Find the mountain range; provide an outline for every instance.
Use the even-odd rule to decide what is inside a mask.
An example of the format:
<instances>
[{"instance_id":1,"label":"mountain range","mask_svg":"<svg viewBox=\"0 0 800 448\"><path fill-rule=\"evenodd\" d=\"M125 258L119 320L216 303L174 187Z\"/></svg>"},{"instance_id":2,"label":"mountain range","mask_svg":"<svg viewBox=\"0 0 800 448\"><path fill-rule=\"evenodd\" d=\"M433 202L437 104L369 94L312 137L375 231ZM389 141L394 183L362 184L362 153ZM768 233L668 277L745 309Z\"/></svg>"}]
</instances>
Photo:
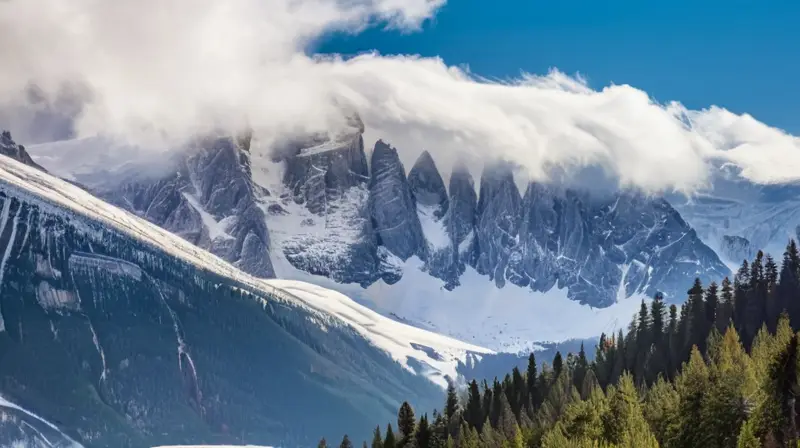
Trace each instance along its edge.
<instances>
[{"instance_id":1,"label":"mountain range","mask_svg":"<svg viewBox=\"0 0 800 448\"><path fill-rule=\"evenodd\" d=\"M5 132L0 143L0 253L0 405L2 442L48 440L51 446L145 446L169 443L258 443L285 446L312 446L320 436L343 430L364 439L376 420L391 420L400 400L411 398L418 410L441 406L442 387L462 374L491 374L478 364L541 347L547 342L586 338L621 327L639 307L640 299L659 293L672 303L681 303L693 277L707 284L729 275L736 260L761 246L776 245L795 229L792 186L755 187L722 168L713 189L690 198L646 196L635 191L597 192L524 181L510 164L497 160L477 171L460 163L444 174L427 151L407 170L397 149L380 140L366 147L363 126L356 119L352 128L333 136L312 136L265 149L250 134L207 136L159 156L100 137L21 148Z\"/></svg>"},{"instance_id":2,"label":"mountain range","mask_svg":"<svg viewBox=\"0 0 800 448\"><path fill-rule=\"evenodd\" d=\"M446 310L430 302L431 313L421 313L417 302L409 303L409 296L437 294L453 301L477 282L480 288L522 301L539 300L547 309L580 306L584 316L575 323L593 320L607 326L635 311L637 299L662 293L668 301L681 302L685 295L685 279L699 277L705 284L731 274L729 268L666 199L633 192L597 193L532 182L519 183L513 165L501 162L489 163L475 176L464 164L456 164L452 171L442 174L430 152L423 152L409 170L403 165L397 149L380 140L366 149L361 122L355 119L351 128L336 135L294 140L266 151L248 136L201 138L159 160L155 171L152 162L124 160L120 163L67 161L85 159L78 152L98 142L58 143L32 148L41 164L61 167L58 174L83 185L92 193L202 247L255 276L303 279L335 288L384 313L393 314L421 326L462 338L469 335L442 317ZM510 350L524 340L542 341L594 336L602 329L596 326L573 333L566 325L544 331L535 320L529 331L511 332L498 339L497 327L474 341L501 350ZM408 283L427 285L424 289L409 291Z\"/></svg>"},{"instance_id":3,"label":"mountain range","mask_svg":"<svg viewBox=\"0 0 800 448\"><path fill-rule=\"evenodd\" d=\"M0 446L26 442L34 446L142 447L165 444L262 442L284 446L309 446L323 435L334 436L345 427L351 434L366 438L375 420L390 420L401 400L410 399L423 409L437 406L448 378L455 379L459 364L492 351L390 320L329 289L291 280L266 280L253 277L191 243L90 195L83 189L46 173L23 158L0 157L0 416Z\"/></svg>"}]
</instances>

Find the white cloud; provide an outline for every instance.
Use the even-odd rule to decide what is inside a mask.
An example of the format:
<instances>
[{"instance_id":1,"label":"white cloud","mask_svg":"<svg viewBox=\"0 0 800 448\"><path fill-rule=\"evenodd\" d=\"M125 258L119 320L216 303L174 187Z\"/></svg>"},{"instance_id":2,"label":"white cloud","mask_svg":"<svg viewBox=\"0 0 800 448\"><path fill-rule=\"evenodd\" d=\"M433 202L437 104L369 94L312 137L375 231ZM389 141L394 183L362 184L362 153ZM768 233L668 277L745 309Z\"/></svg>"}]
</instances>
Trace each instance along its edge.
<instances>
[{"instance_id":1,"label":"white cloud","mask_svg":"<svg viewBox=\"0 0 800 448\"><path fill-rule=\"evenodd\" d=\"M688 111L678 104L655 105L646 93L629 86L610 86L596 92L579 79L555 71L545 76L526 75L508 83L489 82L435 59L369 54L350 59L308 57L303 51L311 41L333 30L357 32L370 25L399 27L412 30L434 15L445 0L155 0L0 0L0 60L6 61L0 75L0 102L17 103L31 81L54 97L66 83L81 83L90 92L76 126L82 136L99 132L139 139L154 135L180 139L211 128L236 129L250 124L262 137L337 127L342 119L337 104L348 103L358 110L372 138L382 137L401 149L407 164L425 148L445 167L464 157L479 161L496 156L515 162L533 179L576 178L591 186L603 181L653 192L669 189L692 191L708 182L709 164L719 159L741 164L745 176L760 182L795 179L800 171L798 140L751 118L715 108L703 111Z\"/></svg>"}]
</instances>

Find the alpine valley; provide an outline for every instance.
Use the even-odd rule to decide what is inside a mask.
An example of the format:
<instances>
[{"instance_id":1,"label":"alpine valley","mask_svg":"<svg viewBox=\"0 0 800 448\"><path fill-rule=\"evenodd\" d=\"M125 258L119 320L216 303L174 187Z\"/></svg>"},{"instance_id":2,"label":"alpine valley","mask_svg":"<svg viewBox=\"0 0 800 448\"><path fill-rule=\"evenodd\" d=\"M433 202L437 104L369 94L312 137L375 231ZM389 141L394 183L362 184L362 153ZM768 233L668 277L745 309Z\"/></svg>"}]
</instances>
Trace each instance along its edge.
<instances>
[{"instance_id":1,"label":"alpine valley","mask_svg":"<svg viewBox=\"0 0 800 448\"><path fill-rule=\"evenodd\" d=\"M707 284L731 275L731 265L760 247L784 244L798 226L791 186L765 188L746 183L722 166L713 189L697 197L649 197L633 191L602 193L521 180L514 166L498 160L476 170L461 163L443 173L430 153L422 151L414 163L405 167L398 149L381 140L365 146L364 127L355 117L350 128L336 134L298 139L267 148L249 134L207 136L159 155L100 137L21 147L5 132L0 141L0 423L0 445L21 441L49 446L136 447L188 443L250 443L286 447L315 445L321 436L339 437L343 429L356 440L366 440L376 421L391 421L401 401L410 400L416 409L440 408L447 383L488 372L479 365L557 343L591 338L626 325L643 300L660 292L671 303L682 303L693 278Z\"/></svg>"}]
</instances>

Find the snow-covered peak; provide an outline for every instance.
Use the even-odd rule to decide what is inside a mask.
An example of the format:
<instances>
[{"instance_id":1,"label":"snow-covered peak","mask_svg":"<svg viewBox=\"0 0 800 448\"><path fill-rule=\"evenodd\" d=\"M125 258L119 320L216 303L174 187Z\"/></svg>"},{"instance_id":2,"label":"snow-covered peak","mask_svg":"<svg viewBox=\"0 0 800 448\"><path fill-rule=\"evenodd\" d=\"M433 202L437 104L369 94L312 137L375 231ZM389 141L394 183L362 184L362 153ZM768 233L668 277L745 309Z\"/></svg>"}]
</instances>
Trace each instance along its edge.
<instances>
[{"instance_id":1,"label":"snow-covered peak","mask_svg":"<svg viewBox=\"0 0 800 448\"><path fill-rule=\"evenodd\" d=\"M306 283L259 279L244 273L221 259L199 248L191 243L123 210L119 209L60 179L6 157L0 157L0 183L3 188L13 188L17 196L28 196L30 200L53 213L77 215L102 224L194 265L309 310L329 325L345 325L352 328L409 370L425 376L440 385L446 385L443 375L455 375L457 363L466 359L468 352L491 353L490 350L468 344L391 320L376 313L338 293Z\"/></svg>"}]
</instances>

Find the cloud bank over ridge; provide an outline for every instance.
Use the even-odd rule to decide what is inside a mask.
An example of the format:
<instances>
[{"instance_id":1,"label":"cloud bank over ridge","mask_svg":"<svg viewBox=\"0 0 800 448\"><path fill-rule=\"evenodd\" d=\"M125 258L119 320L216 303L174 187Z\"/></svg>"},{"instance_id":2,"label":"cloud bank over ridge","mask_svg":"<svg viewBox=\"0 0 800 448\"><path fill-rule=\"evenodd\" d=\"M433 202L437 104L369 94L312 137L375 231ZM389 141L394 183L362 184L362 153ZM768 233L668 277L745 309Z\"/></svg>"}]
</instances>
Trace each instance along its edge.
<instances>
[{"instance_id":1,"label":"cloud bank over ridge","mask_svg":"<svg viewBox=\"0 0 800 448\"><path fill-rule=\"evenodd\" d=\"M644 91L623 84L594 90L579 79L555 71L542 76L527 75L505 82L487 81L435 58L366 54L347 60L334 56L308 56L305 50L311 42L334 30L356 33L368 26L388 26L414 31L434 16L445 0L70 0L0 0L0 62L0 110L19 110L30 104L31 85L51 109L67 92L81 92L82 107L76 109L75 130L79 135L108 134L142 142L154 137L181 140L212 129L239 129L249 125L260 136L287 136L341 127L341 104L357 109L371 136L383 138L410 155L427 148L443 166L465 157L479 160L501 158L519 165L527 175L536 180L585 177L654 193L666 190L690 192L706 185L712 165L728 161L741 167L743 176L760 183L790 181L800 177L800 140L745 115L737 115L717 107L691 112L678 103L655 104Z\"/></svg>"}]
</instances>

